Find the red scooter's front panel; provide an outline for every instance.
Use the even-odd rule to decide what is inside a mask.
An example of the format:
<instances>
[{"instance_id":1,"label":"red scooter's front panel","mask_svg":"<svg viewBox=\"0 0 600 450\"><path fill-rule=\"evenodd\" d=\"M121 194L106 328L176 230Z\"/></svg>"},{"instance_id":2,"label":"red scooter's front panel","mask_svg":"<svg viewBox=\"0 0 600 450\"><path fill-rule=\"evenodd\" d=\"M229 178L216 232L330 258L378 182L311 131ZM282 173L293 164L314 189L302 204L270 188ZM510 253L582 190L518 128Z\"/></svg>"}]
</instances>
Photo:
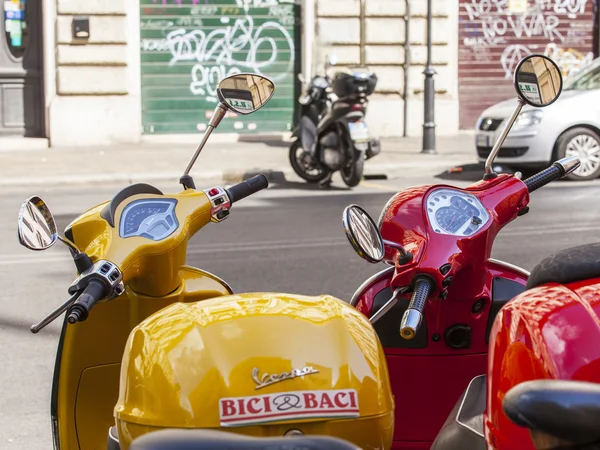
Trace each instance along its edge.
<instances>
[{"instance_id":1,"label":"red scooter's front panel","mask_svg":"<svg viewBox=\"0 0 600 450\"><path fill-rule=\"evenodd\" d=\"M502 405L506 392L520 383L536 379L578 380L600 383L600 278L563 285L553 283L529 290L511 301L498 315L491 332L487 392L495 394L487 396L485 423L486 440L496 450L535 450L528 430L511 422L503 412Z\"/></svg>"},{"instance_id":2,"label":"red scooter's front panel","mask_svg":"<svg viewBox=\"0 0 600 450\"><path fill-rule=\"evenodd\" d=\"M413 341L402 340L399 333L400 320L408 305L409 297L405 297L374 325L386 353L389 373L395 400L395 430L393 448L406 450L429 449L432 443L456 402L474 377L486 373L487 365L487 336L494 318L502 306L510 299L522 291L527 281L527 272L498 261L488 261L484 272L488 289L478 300L483 300L480 313L472 314L473 301L461 301L450 296L443 302L444 308L426 308L426 331L420 331ZM376 275L358 291L352 302L366 316L373 315L366 305L375 305L375 312L391 295L390 283L394 273L393 268L388 268ZM445 331L457 324L466 325L472 328L470 348L453 349L447 342Z\"/></svg>"},{"instance_id":3,"label":"red scooter's front panel","mask_svg":"<svg viewBox=\"0 0 600 450\"><path fill-rule=\"evenodd\" d=\"M405 249L413 254L412 261L404 265L397 265L396 250L386 246L385 262L396 265L383 271L362 286L353 299L353 305L369 318L391 298L394 289L408 287L416 275L427 275L434 280L436 287L429 296L420 328L413 340L401 338L399 331L401 321L410 301L410 291L400 296L398 302L373 325L385 350L396 405L395 420L394 448L412 450L429 448L458 399L474 377L486 373L488 339L494 317L505 303L524 290L528 273L518 268L490 259L491 247L495 236L501 228L516 217L529 201L527 189L521 181L515 178L501 175L495 179L475 185L464 192L475 195L490 213L490 220L470 237L434 233L424 210L424 203L432 189L447 186L425 186L405 190L392 197L382 212L380 227L383 238L403 245Z\"/></svg>"}]
</instances>

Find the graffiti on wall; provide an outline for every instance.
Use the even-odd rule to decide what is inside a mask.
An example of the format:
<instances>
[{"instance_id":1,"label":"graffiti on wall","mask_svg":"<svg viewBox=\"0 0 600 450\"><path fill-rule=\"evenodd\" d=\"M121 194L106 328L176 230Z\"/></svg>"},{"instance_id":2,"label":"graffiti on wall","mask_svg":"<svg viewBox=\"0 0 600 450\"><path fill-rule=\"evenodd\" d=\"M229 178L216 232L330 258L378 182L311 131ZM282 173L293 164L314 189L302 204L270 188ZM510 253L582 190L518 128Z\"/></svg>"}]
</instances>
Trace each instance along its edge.
<instances>
[{"instance_id":1,"label":"graffiti on wall","mask_svg":"<svg viewBox=\"0 0 600 450\"><path fill-rule=\"evenodd\" d=\"M593 52L582 52L574 48L585 46L585 40L591 33L592 23L576 19L591 11L592 4L586 0L469 0L461 3L463 15L461 19L463 32L461 45L470 51L471 57L477 61L494 61L500 55L500 62L506 78L511 78L513 70L521 58L532 53L543 53L552 58L561 67L564 75L572 74L591 61L593 57Z\"/></svg>"},{"instance_id":2,"label":"graffiti on wall","mask_svg":"<svg viewBox=\"0 0 600 450\"><path fill-rule=\"evenodd\" d=\"M294 23L294 14L293 5L283 5L279 3L293 3L294 0L236 0L240 8L257 7L269 7L268 15L276 20L268 20L257 26L253 17L247 14L240 18L235 18L224 15L219 19L222 26L208 30L203 29L202 18L220 13L239 14L239 8L226 8L207 5L203 5L204 0L192 0L197 7L191 8L192 16L179 18L165 25L164 20L157 21L156 28L166 25L179 28L169 31L163 38L145 38L141 40L141 50L145 52L170 52L169 66L194 62L190 75L190 92L194 95L204 96L207 101L216 101L216 85L223 78L237 73L250 72L267 75L275 82L293 74L295 54L294 42L284 25ZM142 28L153 28L155 24L149 19L142 23ZM181 0L168 0L175 3L181 3Z\"/></svg>"},{"instance_id":3,"label":"graffiti on wall","mask_svg":"<svg viewBox=\"0 0 600 450\"><path fill-rule=\"evenodd\" d=\"M593 58L593 52L584 53L571 48L561 48L555 43L548 43L542 53L552 59L561 69L564 78L577 72L583 67L592 62ZM530 48L525 45L515 44L506 47L501 56L501 61L502 67L505 73L505 78L512 78L512 75L517 65L522 58L533 53L540 53L536 50L535 52Z\"/></svg>"}]
</instances>

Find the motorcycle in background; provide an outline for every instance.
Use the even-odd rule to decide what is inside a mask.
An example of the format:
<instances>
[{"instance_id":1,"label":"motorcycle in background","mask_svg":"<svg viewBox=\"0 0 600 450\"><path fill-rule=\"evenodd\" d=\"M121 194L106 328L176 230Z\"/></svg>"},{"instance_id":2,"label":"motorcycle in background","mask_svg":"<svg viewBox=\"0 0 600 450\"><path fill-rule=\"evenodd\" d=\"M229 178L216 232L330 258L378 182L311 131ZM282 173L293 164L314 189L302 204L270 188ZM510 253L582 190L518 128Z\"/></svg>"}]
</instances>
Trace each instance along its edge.
<instances>
[{"instance_id":1,"label":"motorcycle in background","mask_svg":"<svg viewBox=\"0 0 600 450\"><path fill-rule=\"evenodd\" d=\"M317 182L323 179L322 172L317 169L309 152L303 151L302 142L311 142L313 139L312 131L327 112L331 106L332 102L330 88L330 81L328 76L315 75L307 85L305 90L298 99L299 107L295 125L292 131L292 138L296 138L291 145L289 153L290 163L297 174L305 180L311 182ZM300 73L298 77L302 83L306 82Z\"/></svg>"},{"instance_id":2,"label":"motorcycle in background","mask_svg":"<svg viewBox=\"0 0 600 450\"><path fill-rule=\"evenodd\" d=\"M373 157L381 152L380 140L371 138L365 120L369 97L374 91L378 80L375 74L365 69L337 70L331 81L328 77L315 76L308 85L306 93L300 99L300 117L292 135L296 139L292 144L289 151L290 164L297 175L307 181L330 185L332 174L339 170L345 184L351 187L358 185L364 173L364 161Z\"/></svg>"},{"instance_id":3,"label":"motorcycle in background","mask_svg":"<svg viewBox=\"0 0 600 450\"><path fill-rule=\"evenodd\" d=\"M488 368L488 343L493 360L496 329L492 329L494 319L507 302L525 290L530 273L516 266L491 258L493 242L499 231L509 223L528 212L531 193L575 170L581 163L576 157L563 158L541 172L522 181L520 172L513 175L495 173L492 166L504 140L524 105L543 107L552 104L561 93L562 79L559 68L548 57L530 54L520 62L513 75L519 105L505 125L486 162L484 179L463 189L447 185L430 185L408 188L394 195L383 208L377 224L360 206L351 205L344 211L343 222L346 235L357 254L371 263L385 262L391 266L367 280L354 294L351 304L364 314L374 326L385 352L396 405L396 426L392 448L407 450L429 449L451 411L454 417L448 420L455 426L442 430L433 448L437 450L483 449L483 409L478 409L485 401L485 382L481 376ZM537 83L523 82L523 74L535 74ZM512 370L516 373L527 368L511 359ZM506 326L503 343L516 332ZM495 400L499 386L487 391ZM513 314L515 327L523 311ZM496 420L499 414L495 413L488 420ZM460 396L468 385L467 396ZM540 340L533 336L521 339ZM507 381L505 376L494 378Z\"/></svg>"}]
</instances>

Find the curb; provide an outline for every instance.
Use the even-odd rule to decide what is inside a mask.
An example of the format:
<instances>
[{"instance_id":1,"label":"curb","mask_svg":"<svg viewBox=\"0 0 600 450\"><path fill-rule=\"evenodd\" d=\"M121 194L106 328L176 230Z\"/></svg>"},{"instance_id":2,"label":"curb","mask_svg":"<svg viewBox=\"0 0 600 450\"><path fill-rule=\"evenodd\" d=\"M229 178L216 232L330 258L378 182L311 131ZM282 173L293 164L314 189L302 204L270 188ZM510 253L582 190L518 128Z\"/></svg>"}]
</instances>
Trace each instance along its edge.
<instances>
[{"instance_id":1,"label":"curb","mask_svg":"<svg viewBox=\"0 0 600 450\"><path fill-rule=\"evenodd\" d=\"M178 182L182 172L170 172L166 173L152 172L150 173L124 173L102 174L70 175L50 177L36 177L28 178L26 182L21 178L8 178L0 179L0 187L41 186L64 186L101 183L122 183L131 184L143 182L169 181ZM441 161L437 162L427 161L420 162L387 164L382 163L365 166L365 178L394 179L402 178L408 175L413 176L416 170L423 175L433 175L441 170L465 163L458 161ZM219 180L229 183L236 183L260 173L264 173L271 182L284 181L289 177L297 177L290 167L271 169L250 168L246 170L228 170L206 171L193 175L195 181L204 180L210 181Z\"/></svg>"}]
</instances>

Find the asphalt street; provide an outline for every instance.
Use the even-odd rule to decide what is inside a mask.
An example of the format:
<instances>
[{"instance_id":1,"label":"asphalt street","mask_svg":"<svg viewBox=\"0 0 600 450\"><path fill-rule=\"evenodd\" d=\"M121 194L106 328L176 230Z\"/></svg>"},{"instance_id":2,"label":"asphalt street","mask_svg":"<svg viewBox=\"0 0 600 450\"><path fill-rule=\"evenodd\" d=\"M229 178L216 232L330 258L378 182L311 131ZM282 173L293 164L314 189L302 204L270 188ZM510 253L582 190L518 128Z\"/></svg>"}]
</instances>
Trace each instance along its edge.
<instances>
[{"instance_id":1,"label":"asphalt street","mask_svg":"<svg viewBox=\"0 0 600 450\"><path fill-rule=\"evenodd\" d=\"M362 205L375 219L391 195L404 187L415 184L443 183L464 186L467 182L409 176L402 181L370 180L353 190L345 189L337 182L331 190L322 191L298 182L275 183L267 190L234 205L230 218L220 224L210 224L191 240L188 252L188 264L203 268L226 279L236 291L270 291L315 294L328 293L348 301L356 288L370 275L383 268L360 259L350 247L342 229L341 215L344 208L351 203ZM59 327L58 321L37 335L31 335L27 329L67 298L66 290L73 278L74 270L66 249L59 244L47 251L38 253L20 247L17 240L17 214L22 201L30 195L41 194L55 215L60 229L91 206L111 198L121 186L84 186L77 188L49 189L17 188L9 190L0 198L0 281L4 289L0 299L0 339L3 355L0 371L0 449L50 449L49 401L52 373ZM495 242L492 256L531 270L540 259L551 252L571 246L600 241L600 203L598 197L600 181L583 183L558 182L532 194L531 211L505 228ZM157 186L167 191L178 189L174 182Z\"/></svg>"}]
</instances>

